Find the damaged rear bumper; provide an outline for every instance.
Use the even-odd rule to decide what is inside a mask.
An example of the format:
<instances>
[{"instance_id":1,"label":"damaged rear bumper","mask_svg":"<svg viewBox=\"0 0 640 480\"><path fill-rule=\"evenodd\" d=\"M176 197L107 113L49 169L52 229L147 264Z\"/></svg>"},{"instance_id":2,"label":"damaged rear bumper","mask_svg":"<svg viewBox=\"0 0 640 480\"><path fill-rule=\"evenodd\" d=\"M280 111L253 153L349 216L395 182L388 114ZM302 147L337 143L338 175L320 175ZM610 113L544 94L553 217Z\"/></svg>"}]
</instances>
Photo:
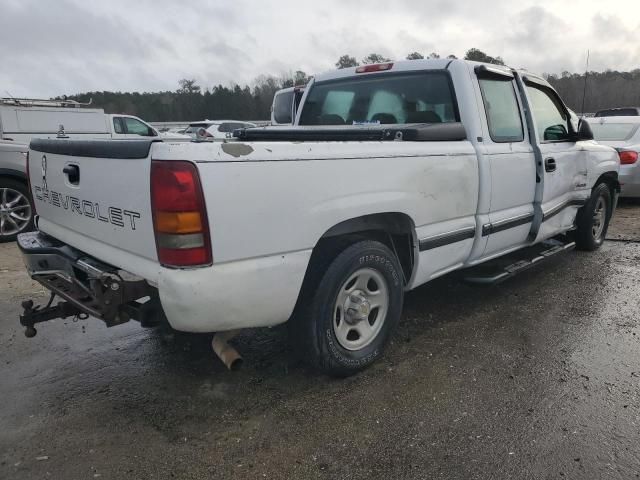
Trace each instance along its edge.
<instances>
[{"instance_id":1,"label":"damaged rear bumper","mask_svg":"<svg viewBox=\"0 0 640 480\"><path fill-rule=\"evenodd\" d=\"M34 336L33 324L51 319L76 315L89 315L103 320L107 326L119 325L131 319L139 320L145 327L159 323L163 317L157 290L141 278L101 262L59 241L40 232L31 232L19 235L17 243L22 253L25 265L30 276L64 301L52 306L50 302L45 308L33 307L33 302L23 302L24 313L21 317L21 324Z\"/></svg>"}]
</instances>

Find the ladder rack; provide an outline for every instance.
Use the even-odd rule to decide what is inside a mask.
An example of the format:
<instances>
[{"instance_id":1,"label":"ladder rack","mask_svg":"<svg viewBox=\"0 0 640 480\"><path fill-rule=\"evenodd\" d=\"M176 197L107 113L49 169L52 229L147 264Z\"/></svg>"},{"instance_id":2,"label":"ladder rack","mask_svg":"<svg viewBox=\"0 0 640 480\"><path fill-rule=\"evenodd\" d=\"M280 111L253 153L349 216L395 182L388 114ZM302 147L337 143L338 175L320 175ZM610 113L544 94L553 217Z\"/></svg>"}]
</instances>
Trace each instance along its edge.
<instances>
[{"instance_id":1,"label":"ladder rack","mask_svg":"<svg viewBox=\"0 0 640 480\"><path fill-rule=\"evenodd\" d=\"M4 97L0 97L0 105L27 107L45 106L50 107L70 108L68 107L78 108L88 106L92 104L92 98L89 102L83 103L74 100L66 99L36 99L24 98Z\"/></svg>"}]
</instances>

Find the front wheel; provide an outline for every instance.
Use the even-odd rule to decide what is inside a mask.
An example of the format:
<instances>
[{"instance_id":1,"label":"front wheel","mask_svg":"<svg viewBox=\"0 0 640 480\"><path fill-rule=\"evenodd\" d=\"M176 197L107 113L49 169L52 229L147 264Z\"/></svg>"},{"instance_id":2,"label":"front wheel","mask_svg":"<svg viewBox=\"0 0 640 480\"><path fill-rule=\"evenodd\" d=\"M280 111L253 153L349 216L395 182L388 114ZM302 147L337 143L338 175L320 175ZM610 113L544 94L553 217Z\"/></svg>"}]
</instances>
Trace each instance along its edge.
<instances>
[{"instance_id":1,"label":"front wheel","mask_svg":"<svg viewBox=\"0 0 640 480\"><path fill-rule=\"evenodd\" d=\"M575 236L576 246L579 250L593 251L599 248L604 242L612 212L612 201L611 192L607 184L601 183L594 188L591 196L585 205L579 210L576 221L576 232Z\"/></svg>"},{"instance_id":2,"label":"front wheel","mask_svg":"<svg viewBox=\"0 0 640 480\"><path fill-rule=\"evenodd\" d=\"M308 286L291 321L292 340L296 349L302 356L320 370L334 376L348 376L365 368L381 356L399 320L402 308L404 288L401 268L395 255L383 243L368 240L358 242L346 248L333 259L324 273L318 271L317 280Z\"/></svg>"}]
</instances>

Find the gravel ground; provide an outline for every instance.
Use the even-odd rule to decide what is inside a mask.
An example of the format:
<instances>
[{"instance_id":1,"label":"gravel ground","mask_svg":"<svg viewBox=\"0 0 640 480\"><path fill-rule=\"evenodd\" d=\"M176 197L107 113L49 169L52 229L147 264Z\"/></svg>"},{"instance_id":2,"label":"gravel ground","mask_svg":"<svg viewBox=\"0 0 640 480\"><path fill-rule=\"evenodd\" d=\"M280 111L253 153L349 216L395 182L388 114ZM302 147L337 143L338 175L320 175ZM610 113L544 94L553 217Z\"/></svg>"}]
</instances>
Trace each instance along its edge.
<instances>
[{"instance_id":1,"label":"gravel ground","mask_svg":"<svg viewBox=\"0 0 640 480\"><path fill-rule=\"evenodd\" d=\"M408 294L401 325L384 359L364 373L342 381L318 375L291 358L283 328L245 332L235 343L247 361L239 372L227 372L208 350L209 336L181 335L167 345L156 331L143 330L134 322L108 330L96 319L79 322L59 320L42 325L36 338L26 340L17 321L21 299L44 297L44 290L25 276L17 250L13 244L0 245L0 400L0 478L23 479L222 479L267 478L374 479L635 478L640 475L640 205L623 202L610 232L611 239L598 253L568 252L498 286L479 288L462 283L459 273L441 278Z\"/></svg>"}]
</instances>

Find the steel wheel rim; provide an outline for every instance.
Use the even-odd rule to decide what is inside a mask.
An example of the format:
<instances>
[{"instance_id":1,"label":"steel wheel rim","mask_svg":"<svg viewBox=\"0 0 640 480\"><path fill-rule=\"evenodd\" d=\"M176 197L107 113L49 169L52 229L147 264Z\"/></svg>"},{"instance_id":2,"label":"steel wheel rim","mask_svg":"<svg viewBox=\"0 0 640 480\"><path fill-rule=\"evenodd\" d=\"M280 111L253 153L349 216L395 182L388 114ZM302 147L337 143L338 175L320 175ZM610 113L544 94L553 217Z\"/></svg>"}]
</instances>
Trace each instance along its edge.
<instances>
[{"instance_id":1,"label":"steel wheel rim","mask_svg":"<svg viewBox=\"0 0 640 480\"><path fill-rule=\"evenodd\" d=\"M595 206L593 217L592 229L592 233L594 240L599 241L603 233L605 224L606 216L606 200L601 196L599 196Z\"/></svg>"},{"instance_id":2,"label":"steel wheel rim","mask_svg":"<svg viewBox=\"0 0 640 480\"><path fill-rule=\"evenodd\" d=\"M385 322L389 306L390 295L387 281L381 273L371 268L362 268L353 273L341 286L336 299L333 312L333 330L338 343L344 348L351 351L359 350L371 344L380 332Z\"/></svg>"},{"instance_id":3,"label":"steel wheel rim","mask_svg":"<svg viewBox=\"0 0 640 480\"><path fill-rule=\"evenodd\" d=\"M27 227L31 220L32 214L31 204L26 196L17 190L3 186L0 190L0 236L8 236L18 234Z\"/></svg>"}]
</instances>

